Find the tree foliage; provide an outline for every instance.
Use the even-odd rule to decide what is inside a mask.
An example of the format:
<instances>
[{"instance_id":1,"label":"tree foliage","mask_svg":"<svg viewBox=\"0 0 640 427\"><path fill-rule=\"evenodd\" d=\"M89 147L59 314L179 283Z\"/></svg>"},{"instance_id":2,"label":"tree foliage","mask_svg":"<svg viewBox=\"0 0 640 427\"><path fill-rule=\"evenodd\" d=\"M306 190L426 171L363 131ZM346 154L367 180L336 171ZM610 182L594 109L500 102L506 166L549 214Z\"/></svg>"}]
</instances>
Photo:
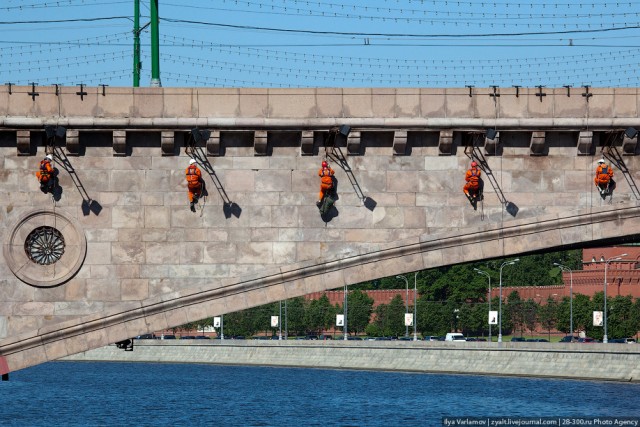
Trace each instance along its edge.
<instances>
[{"instance_id":1,"label":"tree foliage","mask_svg":"<svg viewBox=\"0 0 640 427\"><path fill-rule=\"evenodd\" d=\"M489 333L488 316L489 309L499 311L499 297L494 297L491 302L487 301L489 284L494 288L498 287L502 278L502 286L544 286L561 284L563 271L552 263L558 263L573 270L581 269L581 251L573 250L523 256L514 264L508 264L516 258L501 259L436 268L405 275L410 285L413 278L419 294L416 307L417 329L422 335L442 335L452 331L461 331L466 335L485 336ZM516 334L521 336L541 328L550 334L553 329L567 333L582 331L593 338L601 339L604 333L602 326L593 326L593 310L602 311L604 307L603 292L596 293L592 298L576 293L572 302L567 296L558 301L551 297L547 301L523 300L515 289L507 295L503 295L501 327L503 335ZM362 290L403 288L405 282L393 276L351 286L348 297L347 329L352 334L366 333L375 336L401 336L405 334L404 315L407 309L403 296L398 295L388 304L381 304L373 311L373 300ZM302 297L286 300L286 320L282 318L283 328L288 326L289 335L319 334L325 330L334 328L336 314L345 312L341 304L331 305L326 294L317 300L309 301ZM633 336L640 330L640 300L625 295L607 298L608 337L613 338ZM270 316L280 314L279 302L225 315L225 335L251 336L257 332L276 333L278 329L270 328ZM199 329L212 324L212 318L182 326L190 330ZM571 331L571 306L573 306L573 331ZM497 335L499 327L493 326L492 335ZM407 310L413 311L412 301Z\"/></svg>"}]
</instances>

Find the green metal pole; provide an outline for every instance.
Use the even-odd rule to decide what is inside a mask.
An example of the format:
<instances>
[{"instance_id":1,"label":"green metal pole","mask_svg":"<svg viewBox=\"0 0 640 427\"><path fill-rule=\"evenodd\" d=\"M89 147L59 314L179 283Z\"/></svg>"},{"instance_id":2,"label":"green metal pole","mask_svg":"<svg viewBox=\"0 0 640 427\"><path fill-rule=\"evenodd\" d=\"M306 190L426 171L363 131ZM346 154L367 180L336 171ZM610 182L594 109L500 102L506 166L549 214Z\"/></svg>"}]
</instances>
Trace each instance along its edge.
<instances>
[{"instance_id":1,"label":"green metal pole","mask_svg":"<svg viewBox=\"0 0 640 427\"><path fill-rule=\"evenodd\" d=\"M151 22L151 44L152 66L151 87L160 87L161 85L160 79L159 43L159 29L158 4L158 0L150 0Z\"/></svg>"},{"instance_id":2,"label":"green metal pole","mask_svg":"<svg viewBox=\"0 0 640 427\"><path fill-rule=\"evenodd\" d=\"M140 77L140 70L141 66L140 61L140 27L139 23L140 13L140 0L134 0L134 45L133 68L133 87L139 87Z\"/></svg>"}]
</instances>

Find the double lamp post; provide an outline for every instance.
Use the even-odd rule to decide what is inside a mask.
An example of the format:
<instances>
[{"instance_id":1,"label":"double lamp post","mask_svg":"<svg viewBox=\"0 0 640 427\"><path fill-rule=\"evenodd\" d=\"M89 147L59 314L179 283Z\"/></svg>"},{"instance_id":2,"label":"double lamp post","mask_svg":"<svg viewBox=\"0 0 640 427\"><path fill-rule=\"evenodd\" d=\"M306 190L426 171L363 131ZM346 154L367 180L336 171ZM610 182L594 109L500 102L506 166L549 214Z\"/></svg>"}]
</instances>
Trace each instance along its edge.
<instances>
[{"instance_id":1,"label":"double lamp post","mask_svg":"<svg viewBox=\"0 0 640 427\"><path fill-rule=\"evenodd\" d=\"M519 258L502 263L500 268L499 281L499 310L498 319L499 327L498 342L501 343L502 341L502 271L504 267L508 265L512 265L519 261ZM491 309L491 277L487 272L474 268L474 270L480 274L485 275L489 280L489 293L488 297L489 301L489 312ZM489 324L489 339L491 342L491 324Z\"/></svg>"}]
</instances>

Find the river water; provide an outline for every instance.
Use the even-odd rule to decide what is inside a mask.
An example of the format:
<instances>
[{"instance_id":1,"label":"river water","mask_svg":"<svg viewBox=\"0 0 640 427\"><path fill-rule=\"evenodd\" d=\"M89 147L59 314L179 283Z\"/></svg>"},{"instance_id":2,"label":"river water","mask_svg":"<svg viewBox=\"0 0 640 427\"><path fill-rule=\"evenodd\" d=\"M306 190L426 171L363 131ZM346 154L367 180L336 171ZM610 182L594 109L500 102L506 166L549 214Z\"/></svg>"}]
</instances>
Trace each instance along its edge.
<instances>
[{"instance_id":1,"label":"river water","mask_svg":"<svg viewBox=\"0 0 640 427\"><path fill-rule=\"evenodd\" d=\"M464 417L497 417L510 426L522 421L521 417L548 417L567 421L562 425L616 425L601 417L628 417L624 421L640 420L640 384L607 382L477 376L287 368L249 367L183 364L78 362L52 362L11 373L9 381L0 382L0 426L358 426L441 426L444 418L465 422ZM604 420L604 424L595 424L593 419Z\"/></svg>"}]
</instances>

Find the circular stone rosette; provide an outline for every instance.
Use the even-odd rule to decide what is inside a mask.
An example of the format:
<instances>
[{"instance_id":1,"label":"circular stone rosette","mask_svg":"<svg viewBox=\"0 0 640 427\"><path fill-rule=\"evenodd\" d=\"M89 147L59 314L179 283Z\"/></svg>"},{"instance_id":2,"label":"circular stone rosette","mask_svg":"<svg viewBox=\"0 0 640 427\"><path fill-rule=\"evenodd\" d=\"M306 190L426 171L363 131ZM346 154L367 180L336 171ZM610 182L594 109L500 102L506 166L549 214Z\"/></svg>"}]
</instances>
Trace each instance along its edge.
<instances>
[{"instance_id":1,"label":"circular stone rosette","mask_svg":"<svg viewBox=\"0 0 640 427\"><path fill-rule=\"evenodd\" d=\"M8 266L17 278L30 285L38 287L51 287L59 285L67 281L77 273L83 264L86 254L86 240L84 232L78 222L59 210L36 210L22 216L13 227L5 239L3 248L4 256Z\"/></svg>"}]
</instances>

